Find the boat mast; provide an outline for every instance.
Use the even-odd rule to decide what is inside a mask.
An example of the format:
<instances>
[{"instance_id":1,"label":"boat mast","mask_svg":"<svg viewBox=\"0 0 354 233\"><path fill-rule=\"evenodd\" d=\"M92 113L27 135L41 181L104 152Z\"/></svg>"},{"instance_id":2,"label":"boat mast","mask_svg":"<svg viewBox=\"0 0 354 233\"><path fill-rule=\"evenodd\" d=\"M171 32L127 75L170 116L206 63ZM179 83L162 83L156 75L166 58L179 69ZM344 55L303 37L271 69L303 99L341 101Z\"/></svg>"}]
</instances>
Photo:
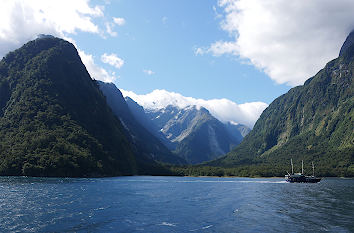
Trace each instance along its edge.
<instances>
[{"instance_id":1,"label":"boat mast","mask_svg":"<svg viewBox=\"0 0 354 233\"><path fill-rule=\"evenodd\" d=\"M313 178L314 176L314 164L312 160L312 162L313 174Z\"/></svg>"},{"instance_id":2,"label":"boat mast","mask_svg":"<svg viewBox=\"0 0 354 233\"><path fill-rule=\"evenodd\" d=\"M302 162L302 174L304 174L303 163L303 159Z\"/></svg>"},{"instance_id":3,"label":"boat mast","mask_svg":"<svg viewBox=\"0 0 354 233\"><path fill-rule=\"evenodd\" d=\"M294 174L293 166L292 157L291 160L291 164L292 170L292 174Z\"/></svg>"}]
</instances>

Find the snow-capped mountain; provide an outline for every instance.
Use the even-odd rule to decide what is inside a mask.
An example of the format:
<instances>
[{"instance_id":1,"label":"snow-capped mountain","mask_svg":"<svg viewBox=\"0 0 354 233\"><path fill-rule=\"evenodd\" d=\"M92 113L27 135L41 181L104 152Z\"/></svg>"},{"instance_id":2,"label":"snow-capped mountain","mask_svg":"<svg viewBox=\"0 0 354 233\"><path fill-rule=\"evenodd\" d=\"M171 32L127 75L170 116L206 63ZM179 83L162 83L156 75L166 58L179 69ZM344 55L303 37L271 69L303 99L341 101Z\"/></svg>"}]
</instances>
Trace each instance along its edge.
<instances>
[{"instance_id":1,"label":"snow-capped mountain","mask_svg":"<svg viewBox=\"0 0 354 233\"><path fill-rule=\"evenodd\" d=\"M161 139L161 134L165 136L162 142L179 156L183 158L189 163L194 164L215 159L225 154L241 142L243 136L249 132L249 127L239 124L224 124L210 114L208 110L199 106L187 106L182 108L178 106L170 105L163 108L155 108L145 109L140 106L130 98L126 97L127 104L137 120L149 130L153 134Z\"/></svg>"},{"instance_id":2,"label":"snow-capped mountain","mask_svg":"<svg viewBox=\"0 0 354 233\"><path fill-rule=\"evenodd\" d=\"M208 110L210 114L223 123L232 122L236 122L240 124L245 125L250 128L252 128L255 122L263 111L267 106L267 104L263 102L254 102L239 104L227 99L212 99L210 100L198 99L191 97L186 97L178 93L166 91L167 90L155 90L150 93L143 95L138 95L130 91L121 90L124 97L128 96L148 111L153 110L160 110L165 109L167 106L171 105L182 109L189 106L193 106L202 107Z\"/></svg>"},{"instance_id":3,"label":"snow-capped mountain","mask_svg":"<svg viewBox=\"0 0 354 233\"><path fill-rule=\"evenodd\" d=\"M174 154L167 148L159 137L156 137L152 134L145 128L150 124L148 123L141 124L135 117L132 113L125 100L118 88L112 83L106 83L99 81L97 81L100 89L106 98L107 103L110 107L112 111L121 122L129 135L127 135L131 140L135 148L136 152L139 156L144 156L143 160L145 158L151 159L162 162L177 164L183 164L186 162L184 160Z\"/></svg>"}]
</instances>

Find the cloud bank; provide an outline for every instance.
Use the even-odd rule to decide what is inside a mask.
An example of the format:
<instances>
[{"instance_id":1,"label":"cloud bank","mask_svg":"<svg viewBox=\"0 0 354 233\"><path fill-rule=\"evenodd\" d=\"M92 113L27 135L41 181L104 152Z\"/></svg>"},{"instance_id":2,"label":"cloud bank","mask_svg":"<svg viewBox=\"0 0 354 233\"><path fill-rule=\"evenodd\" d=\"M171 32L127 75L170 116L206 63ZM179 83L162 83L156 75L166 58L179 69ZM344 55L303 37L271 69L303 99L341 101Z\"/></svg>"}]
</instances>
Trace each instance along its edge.
<instances>
[{"instance_id":1,"label":"cloud bank","mask_svg":"<svg viewBox=\"0 0 354 233\"><path fill-rule=\"evenodd\" d=\"M223 9L223 18L220 24L221 28L229 34L233 39L229 41L218 41L205 48L196 48L195 54L201 54L210 53L216 56L231 54L250 61L255 66L264 72L277 83L293 86L301 84L307 79L315 74L329 61L337 57L341 46L349 32L354 29L354 1L350 0L298 0L294 1L274 0L219 0L217 5ZM217 16L221 17L219 12Z\"/></svg>"},{"instance_id":2,"label":"cloud bank","mask_svg":"<svg viewBox=\"0 0 354 233\"><path fill-rule=\"evenodd\" d=\"M222 122L226 122L230 121L240 123L252 128L254 124L260 115L263 111L268 105L262 102L253 102L241 104L237 104L227 99L214 99L210 100L198 99L191 97L185 97L178 93L173 92L169 92L165 90L155 90L149 94L143 95L138 95L131 91L121 90L123 95L124 96L128 96L146 109L160 109L165 107L169 105L174 105L180 108L183 108L190 105L194 105L202 107L208 109L211 114Z\"/></svg>"}]
</instances>

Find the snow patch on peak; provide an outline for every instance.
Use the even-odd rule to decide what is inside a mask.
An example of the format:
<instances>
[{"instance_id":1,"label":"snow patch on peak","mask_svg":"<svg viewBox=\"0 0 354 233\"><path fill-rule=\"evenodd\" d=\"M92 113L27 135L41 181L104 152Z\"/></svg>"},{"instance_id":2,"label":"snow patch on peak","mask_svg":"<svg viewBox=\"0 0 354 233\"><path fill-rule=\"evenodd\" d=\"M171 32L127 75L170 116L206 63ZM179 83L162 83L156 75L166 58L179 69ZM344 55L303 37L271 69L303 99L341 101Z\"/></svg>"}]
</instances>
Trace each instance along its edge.
<instances>
[{"instance_id":1,"label":"snow patch on peak","mask_svg":"<svg viewBox=\"0 0 354 233\"><path fill-rule=\"evenodd\" d=\"M173 92L169 92L165 90L156 89L150 93L145 95L138 95L130 91L128 91L122 90L124 96L128 96L135 100L138 104L142 105L145 109L148 109L153 110L166 108L168 105L172 105L177 107L181 109L191 105L191 102L193 102L193 98L191 97L185 97L178 93Z\"/></svg>"},{"instance_id":2,"label":"snow patch on peak","mask_svg":"<svg viewBox=\"0 0 354 233\"><path fill-rule=\"evenodd\" d=\"M235 125L236 126L240 124L238 123L233 121L229 121L229 122L231 125Z\"/></svg>"},{"instance_id":3,"label":"snow patch on peak","mask_svg":"<svg viewBox=\"0 0 354 233\"><path fill-rule=\"evenodd\" d=\"M253 102L241 104L238 104L230 100L224 98L207 100L190 97L186 97L178 93L158 89L144 95L139 95L131 91L120 90L125 98L127 95L148 111L154 111L163 109L171 105L176 108L183 109L187 107L192 109L193 107L200 111L203 107L210 112L210 114L222 122L226 123L230 121L236 122L240 124L243 124L251 128L264 110L268 105L263 102Z\"/></svg>"}]
</instances>

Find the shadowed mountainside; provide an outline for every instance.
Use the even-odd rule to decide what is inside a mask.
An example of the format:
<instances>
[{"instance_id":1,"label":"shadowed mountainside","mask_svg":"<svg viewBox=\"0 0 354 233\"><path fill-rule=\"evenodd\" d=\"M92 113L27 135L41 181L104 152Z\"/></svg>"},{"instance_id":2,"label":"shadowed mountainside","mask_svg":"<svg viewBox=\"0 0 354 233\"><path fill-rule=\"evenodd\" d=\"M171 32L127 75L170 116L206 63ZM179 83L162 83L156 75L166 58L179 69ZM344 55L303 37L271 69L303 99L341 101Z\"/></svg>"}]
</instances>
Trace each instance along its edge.
<instances>
[{"instance_id":1,"label":"shadowed mountainside","mask_svg":"<svg viewBox=\"0 0 354 233\"><path fill-rule=\"evenodd\" d=\"M111 108L114 114L118 117L125 127L128 132L129 132L129 136L134 144L137 151L136 153L157 161L168 163L177 164L185 164L186 162L181 158L171 153L169 149L158 139L153 135L138 122L133 115L130 110L122 94L118 88L112 83L106 83L99 81L98 82L101 90L106 97L107 103Z\"/></svg>"}]
</instances>

